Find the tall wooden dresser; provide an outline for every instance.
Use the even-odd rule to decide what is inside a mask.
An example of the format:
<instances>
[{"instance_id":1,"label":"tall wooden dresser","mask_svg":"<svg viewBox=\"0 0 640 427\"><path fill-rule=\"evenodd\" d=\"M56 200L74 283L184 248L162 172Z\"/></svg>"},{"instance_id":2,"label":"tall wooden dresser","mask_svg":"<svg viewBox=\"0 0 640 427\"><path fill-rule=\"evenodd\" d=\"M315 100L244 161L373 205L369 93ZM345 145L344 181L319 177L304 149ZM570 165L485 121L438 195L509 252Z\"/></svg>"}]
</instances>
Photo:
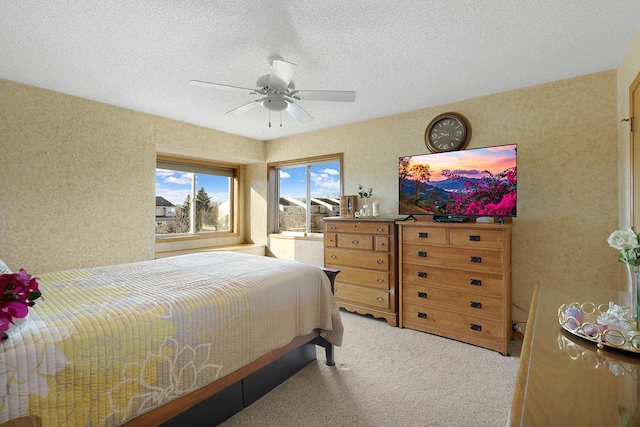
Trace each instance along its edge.
<instances>
[{"instance_id":1,"label":"tall wooden dresser","mask_svg":"<svg viewBox=\"0 0 640 427\"><path fill-rule=\"evenodd\" d=\"M386 319L391 326L398 326L397 257L397 228L394 220L328 217L324 219L324 266L330 268L339 269L340 273L335 280L335 296L339 306L347 310Z\"/></svg>"},{"instance_id":2,"label":"tall wooden dresser","mask_svg":"<svg viewBox=\"0 0 640 427\"><path fill-rule=\"evenodd\" d=\"M511 224L439 223L428 220L420 220L415 222L400 222L401 296L400 326L444 336L501 352L507 356L512 331L511 316Z\"/></svg>"}]
</instances>

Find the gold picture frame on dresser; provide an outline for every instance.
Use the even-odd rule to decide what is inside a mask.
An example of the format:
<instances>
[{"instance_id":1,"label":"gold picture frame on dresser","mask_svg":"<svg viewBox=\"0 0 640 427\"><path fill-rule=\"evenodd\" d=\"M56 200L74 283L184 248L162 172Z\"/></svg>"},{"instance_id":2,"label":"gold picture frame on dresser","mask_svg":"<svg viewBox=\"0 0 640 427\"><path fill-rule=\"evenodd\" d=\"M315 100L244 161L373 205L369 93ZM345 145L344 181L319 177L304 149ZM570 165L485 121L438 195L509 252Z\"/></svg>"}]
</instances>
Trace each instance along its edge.
<instances>
[{"instance_id":1,"label":"gold picture frame on dresser","mask_svg":"<svg viewBox=\"0 0 640 427\"><path fill-rule=\"evenodd\" d=\"M498 351L507 357L509 343L512 334L511 315L511 224L441 223L421 219L410 223L398 222L399 226L400 327L413 329L454 339Z\"/></svg>"},{"instance_id":2,"label":"gold picture frame on dresser","mask_svg":"<svg viewBox=\"0 0 640 427\"><path fill-rule=\"evenodd\" d=\"M394 219L385 219L381 218L369 219L327 217L323 219L324 223L324 267L340 270L335 282L334 294L339 306L349 311L386 319L390 326L398 326L397 226Z\"/></svg>"}]
</instances>

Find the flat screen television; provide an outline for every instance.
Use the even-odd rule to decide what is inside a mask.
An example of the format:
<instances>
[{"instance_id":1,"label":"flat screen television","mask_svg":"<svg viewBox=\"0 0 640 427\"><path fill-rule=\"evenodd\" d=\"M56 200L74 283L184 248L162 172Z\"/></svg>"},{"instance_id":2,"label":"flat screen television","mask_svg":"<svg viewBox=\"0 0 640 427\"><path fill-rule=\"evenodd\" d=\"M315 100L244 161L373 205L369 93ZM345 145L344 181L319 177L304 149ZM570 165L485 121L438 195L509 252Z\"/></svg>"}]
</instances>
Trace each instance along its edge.
<instances>
[{"instance_id":1,"label":"flat screen television","mask_svg":"<svg viewBox=\"0 0 640 427\"><path fill-rule=\"evenodd\" d=\"M399 158L399 206L398 211L400 215L434 215L434 219L443 217L456 218L464 218L484 216L497 217L515 217L517 204L517 166L516 162L517 144L470 149L450 152L405 156Z\"/></svg>"}]
</instances>

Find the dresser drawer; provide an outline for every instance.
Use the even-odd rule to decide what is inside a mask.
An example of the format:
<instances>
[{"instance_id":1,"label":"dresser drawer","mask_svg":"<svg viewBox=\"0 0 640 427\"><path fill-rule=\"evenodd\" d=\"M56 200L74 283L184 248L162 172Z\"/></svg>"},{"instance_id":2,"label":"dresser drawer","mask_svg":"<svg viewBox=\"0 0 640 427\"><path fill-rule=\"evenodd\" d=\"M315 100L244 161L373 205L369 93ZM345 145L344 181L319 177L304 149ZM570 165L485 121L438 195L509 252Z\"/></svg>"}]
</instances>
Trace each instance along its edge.
<instances>
[{"instance_id":1,"label":"dresser drawer","mask_svg":"<svg viewBox=\"0 0 640 427\"><path fill-rule=\"evenodd\" d=\"M502 308L503 304L500 298L483 295L474 294L453 290L424 285L418 285L405 283L402 291L403 303L410 304L426 308L431 308L442 309L499 321L502 317Z\"/></svg>"},{"instance_id":2,"label":"dresser drawer","mask_svg":"<svg viewBox=\"0 0 640 427\"><path fill-rule=\"evenodd\" d=\"M332 233L364 233L384 235L388 235L390 230L390 223L361 222L336 222L325 223L325 232Z\"/></svg>"},{"instance_id":3,"label":"dresser drawer","mask_svg":"<svg viewBox=\"0 0 640 427\"><path fill-rule=\"evenodd\" d=\"M390 251L391 249L390 244L390 240L388 236L374 236L374 249L377 251Z\"/></svg>"},{"instance_id":4,"label":"dresser drawer","mask_svg":"<svg viewBox=\"0 0 640 427\"><path fill-rule=\"evenodd\" d=\"M402 227L402 238L404 243L434 244L447 244L447 229L443 228L423 226L424 227Z\"/></svg>"},{"instance_id":5,"label":"dresser drawer","mask_svg":"<svg viewBox=\"0 0 640 427\"><path fill-rule=\"evenodd\" d=\"M450 288L454 290L464 291L482 295L501 296L503 293L504 280L501 274L495 274L463 270L455 270L407 263L403 263L402 270L402 280L403 284L433 285Z\"/></svg>"},{"instance_id":6,"label":"dresser drawer","mask_svg":"<svg viewBox=\"0 0 640 427\"><path fill-rule=\"evenodd\" d=\"M354 285L346 284L339 281L335 281L335 296L338 303L342 300L343 301L361 305L369 306L377 309L390 310L392 307L390 302L389 293L385 291L371 288L366 288Z\"/></svg>"},{"instance_id":7,"label":"dresser drawer","mask_svg":"<svg viewBox=\"0 0 640 427\"><path fill-rule=\"evenodd\" d=\"M471 343L485 346L489 342L499 342L503 340L504 336L504 328L502 322L481 318L477 316L446 311L407 303L403 303L403 321L402 326L427 332L445 336Z\"/></svg>"},{"instance_id":8,"label":"dresser drawer","mask_svg":"<svg viewBox=\"0 0 640 427\"><path fill-rule=\"evenodd\" d=\"M403 244L402 252L403 262L424 265L437 266L443 266L454 268L468 269L478 271L501 272L503 267L503 259L502 252L482 249L475 249L446 246L432 246L412 244Z\"/></svg>"},{"instance_id":9,"label":"dresser drawer","mask_svg":"<svg viewBox=\"0 0 640 427\"><path fill-rule=\"evenodd\" d=\"M339 266L333 266L327 263L327 267L335 268L340 270L339 276L339 280L344 283L356 284L368 287L389 290L390 288L390 273L386 271L369 270L358 268Z\"/></svg>"},{"instance_id":10,"label":"dresser drawer","mask_svg":"<svg viewBox=\"0 0 640 427\"><path fill-rule=\"evenodd\" d=\"M368 252L339 248L325 248L325 264L328 266L343 266L358 267L366 269L371 269L389 271L390 267L390 257L389 253L377 252Z\"/></svg>"},{"instance_id":11,"label":"dresser drawer","mask_svg":"<svg viewBox=\"0 0 640 427\"><path fill-rule=\"evenodd\" d=\"M373 242L374 240L374 236L365 234L343 234L337 234L337 247L344 248L356 249L367 250L372 250L374 246Z\"/></svg>"},{"instance_id":12,"label":"dresser drawer","mask_svg":"<svg viewBox=\"0 0 640 427\"><path fill-rule=\"evenodd\" d=\"M337 234L333 233L325 233L324 238L325 247L336 247L337 245Z\"/></svg>"},{"instance_id":13,"label":"dresser drawer","mask_svg":"<svg viewBox=\"0 0 640 427\"><path fill-rule=\"evenodd\" d=\"M495 249L503 249L504 232L497 230L465 229L451 229L449 237L451 246L460 246L484 248Z\"/></svg>"}]
</instances>

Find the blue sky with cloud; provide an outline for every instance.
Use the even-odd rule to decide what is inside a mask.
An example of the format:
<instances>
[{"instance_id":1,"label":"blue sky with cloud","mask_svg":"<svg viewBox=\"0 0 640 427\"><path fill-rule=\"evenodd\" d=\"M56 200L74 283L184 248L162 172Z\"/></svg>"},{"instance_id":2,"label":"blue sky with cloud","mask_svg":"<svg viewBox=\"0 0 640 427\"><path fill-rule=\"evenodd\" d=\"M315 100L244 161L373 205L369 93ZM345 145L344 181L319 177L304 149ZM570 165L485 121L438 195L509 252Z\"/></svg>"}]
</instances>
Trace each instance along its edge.
<instances>
[{"instance_id":1,"label":"blue sky with cloud","mask_svg":"<svg viewBox=\"0 0 640 427\"><path fill-rule=\"evenodd\" d=\"M339 163L335 163L316 165L311 165L310 170L311 196L320 198L339 197L340 193L340 180ZM281 197L306 198L306 166L282 168L280 171L280 193Z\"/></svg>"},{"instance_id":2,"label":"blue sky with cloud","mask_svg":"<svg viewBox=\"0 0 640 427\"><path fill-rule=\"evenodd\" d=\"M191 190L192 173L160 169L156 169L156 196L160 196L165 198L175 205L183 203ZM196 192L203 187L210 197L212 202L224 202L228 200L229 196L229 178L202 174L196 174Z\"/></svg>"}]
</instances>

